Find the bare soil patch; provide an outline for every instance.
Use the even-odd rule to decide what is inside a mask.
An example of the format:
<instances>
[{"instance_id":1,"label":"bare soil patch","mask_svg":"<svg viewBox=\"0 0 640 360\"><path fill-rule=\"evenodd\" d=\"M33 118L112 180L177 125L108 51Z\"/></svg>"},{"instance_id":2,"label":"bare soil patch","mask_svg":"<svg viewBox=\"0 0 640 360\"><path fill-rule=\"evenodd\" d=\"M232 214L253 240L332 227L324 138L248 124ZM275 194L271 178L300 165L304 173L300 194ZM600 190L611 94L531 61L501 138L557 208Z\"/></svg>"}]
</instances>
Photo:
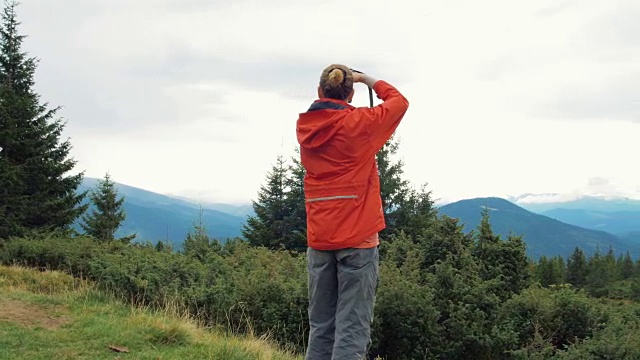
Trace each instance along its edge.
<instances>
[{"instance_id":1,"label":"bare soil patch","mask_svg":"<svg viewBox=\"0 0 640 360\"><path fill-rule=\"evenodd\" d=\"M60 314L61 308L51 309L45 309L36 305L30 304L17 300L0 298L0 321L6 321L18 324L25 327L34 328L39 327L51 330L56 329L69 322L69 317Z\"/></svg>"}]
</instances>

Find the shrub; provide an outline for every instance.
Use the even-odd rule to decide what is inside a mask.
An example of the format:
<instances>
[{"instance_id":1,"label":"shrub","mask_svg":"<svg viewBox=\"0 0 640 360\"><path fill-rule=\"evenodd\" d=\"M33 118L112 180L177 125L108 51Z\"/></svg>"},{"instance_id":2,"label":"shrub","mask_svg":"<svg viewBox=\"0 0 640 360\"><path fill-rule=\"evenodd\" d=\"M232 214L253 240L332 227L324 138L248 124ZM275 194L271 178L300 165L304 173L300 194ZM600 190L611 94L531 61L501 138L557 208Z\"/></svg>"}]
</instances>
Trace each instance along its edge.
<instances>
[{"instance_id":1,"label":"shrub","mask_svg":"<svg viewBox=\"0 0 640 360\"><path fill-rule=\"evenodd\" d=\"M511 345L514 355L525 355L533 356L565 349L566 347L592 336L595 330L601 328L608 316L597 301L589 297L582 291L577 291L567 286L559 286L546 289L538 287L529 288L506 302L500 311L500 320L503 332L513 332L515 341Z\"/></svg>"}]
</instances>

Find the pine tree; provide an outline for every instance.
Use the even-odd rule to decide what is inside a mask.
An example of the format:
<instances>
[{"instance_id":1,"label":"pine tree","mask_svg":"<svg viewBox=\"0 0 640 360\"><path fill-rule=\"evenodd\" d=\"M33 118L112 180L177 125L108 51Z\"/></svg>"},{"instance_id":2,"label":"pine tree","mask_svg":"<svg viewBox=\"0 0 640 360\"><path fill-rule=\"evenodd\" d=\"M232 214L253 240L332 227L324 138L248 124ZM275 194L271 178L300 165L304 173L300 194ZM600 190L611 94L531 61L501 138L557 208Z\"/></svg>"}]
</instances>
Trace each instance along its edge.
<instances>
[{"instance_id":1,"label":"pine tree","mask_svg":"<svg viewBox=\"0 0 640 360\"><path fill-rule=\"evenodd\" d=\"M405 195L397 205L393 213L389 215L393 218L393 224L389 231L396 235L402 233L415 241L422 232L433 224L437 219L437 211L434 205L434 202L431 196L431 191L426 191L426 185L423 185L420 190L410 189L403 191ZM392 239L386 239L396 241Z\"/></svg>"},{"instance_id":2,"label":"pine tree","mask_svg":"<svg viewBox=\"0 0 640 360\"><path fill-rule=\"evenodd\" d=\"M627 251L624 257L621 258L618 265L620 274L620 278L624 280L631 278L634 276L634 264L629 252L630 251Z\"/></svg>"},{"instance_id":3,"label":"pine tree","mask_svg":"<svg viewBox=\"0 0 640 360\"><path fill-rule=\"evenodd\" d=\"M500 342L492 333L493 322L502 301L496 293L494 284L482 280L480 276L480 265L471 252L473 244L472 236L463 232L458 220L443 216L422 232L417 245L420 249L423 259L421 267L425 283L434 290L431 302L439 312L437 323L438 333L430 341L433 353L438 354L443 358L452 359L465 359L469 358L488 359L499 358L496 347Z\"/></svg>"},{"instance_id":4,"label":"pine tree","mask_svg":"<svg viewBox=\"0 0 640 360\"><path fill-rule=\"evenodd\" d=\"M563 276L561 268L563 267L558 259L559 257L548 258L545 256L541 256L537 268L537 276L539 281L542 286L547 287L553 285L557 285L563 283Z\"/></svg>"},{"instance_id":5,"label":"pine tree","mask_svg":"<svg viewBox=\"0 0 640 360\"><path fill-rule=\"evenodd\" d=\"M254 246L263 246L272 249L283 249L289 241L288 236L290 233L286 225L286 221L288 217L286 196L287 188L287 167L283 158L280 154L271 170L267 175L267 184L263 185L258 193L258 200L252 202L255 216L250 216L243 228L242 232L244 237Z\"/></svg>"},{"instance_id":6,"label":"pine tree","mask_svg":"<svg viewBox=\"0 0 640 360\"><path fill-rule=\"evenodd\" d=\"M620 276L619 270L618 272L617 270L617 263L614 251L612 247L613 246L610 246L606 256L605 255L604 261L604 265L607 272L611 281L619 280Z\"/></svg>"},{"instance_id":7,"label":"pine tree","mask_svg":"<svg viewBox=\"0 0 640 360\"><path fill-rule=\"evenodd\" d=\"M504 301L515 294L519 293L529 285L530 276L528 266L528 261L526 255L526 246L521 236L509 235L506 241L501 240L500 236L493 233L490 223L490 213L487 207L482 210L481 217L481 221L474 235L476 240L471 252L478 261L480 267L479 274L482 280L487 281L491 281L496 286L491 290Z\"/></svg>"},{"instance_id":8,"label":"pine tree","mask_svg":"<svg viewBox=\"0 0 640 360\"><path fill-rule=\"evenodd\" d=\"M589 258L588 262L589 270L586 282L587 286L587 289L591 295L598 297L603 297L608 295L614 275L615 269L610 267L610 252L603 257L598 248L596 252Z\"/></svg>"},{"instance_id":9,"label":"pine tree","mask_svg":"<svg viewBox=\"0 0 640 360\"><path fill-rule=\"evenodd\" d=\"M565 283L566 273L566 267L564 259L562 256L558 255L553 258L552 261L554 269L554 273L556 274L556 278L557 284L561 284Z\"/></svg>"},{"instance_id":10,"label":"pine tree","mask_svg":"<svg viewBox=\"0 0 640 360\"><path fill-rule=\"evenodd\" d=\"M85 195L75 193L83 178L83 173L67 176L75 167L76 161L68 157L71 147L69 140L60 143L60 137L65 125L60 119L54 119L59 108L48 109L48 104L40 102L40 97L34 90L34 77L38 61L21 50L25 36L18 33L18 23L16 13L17 3L12 1L5 4L0 25L0 239L15 236L23 236L33 231L47 231L57 229L67 229L87 208L80 205Z\"/></svg>"},{"instance_id":11,"label":"pine tree","mask_svg":"<svg viewBox=\"0 0 640 360\"><path fill-rule=\"evenodd\" d=\"M104 180L99 180L98 185L90 193L89 197L92 204L95 208L91 210L91 214L86 214L82 217L83 222L81 226L84 230L86 234L92 236L101 241L111 241L116 240L115 235L122 223L127 218L123 207L124 197L118 197L118 192L113 181L111 179L109 174L106 174ZM117 240L129 243L136 235L130 235Z\"/></svg>"},{"instance_id":12,"label":"pine tree","mask_svg":"<svg viewBox=\"0 0 640 360\"><path fill-rule=\"evenodd\" d=\"M381 233L382 236L387 236L399 233L400 224L398 219L401 215L402 203L406 200L409 193L409 185L408 181L402 178L404 163L400 160L395 161L391 158L397 153L399 146L399 141L395 141L392 137L376 155L377 164L380 181L380 188L384 214L385 216L386 227Z\"/></svg>"},{"instance_id":13,"label":"pine tree","mask_svg":"<svg viewBox=\"0 0 640 360\"><path fill-rule=\"evenodd\" d=\"M499 254L494 254L493 250L494 250L501 240L499 235L494 235L490 223L490 213L488 208L484 207L481 212L481 221L475 234L476 242L473 253L478 258L491 269L499 267L499 259L493 258Z\"/></svg>"},{"instance_id":14,"label":"pine tree","mask_svg":"<svg viewBox=\"0 0 640 360\"><path fill-rule=\"evenodd\" d=\"M286 212L285 221L287 229L289 229L289 233L287 237L288 241L285 245L286 249L302 252L306 250L307 246L307 242L306 205L304 187L304 177L306 172L298 157L292 157L292 164L288 168L288 175L285 182L287 190L285 196ZM295 152L300 152L297 148Z\"/></svg>"},{"instance_id":15,"label":"pine tree","mask_svg":"<svg viewBox=\"0 0 640 360\"><path fill-rule=\"evenodd\" d=\"M568 283L580 288L585 286L589 270L586 258L583 251L578 247L576 247L573 252L568 259L567 264L566 279Z\"/></svg>"},{"instance_id":16,"label":"pine tree","mask_svg":"<svg viewBox=\"0 0 640 360\"><path fill-rule=\"evenodd\" d=\"M206 263L207 259L211 253L219 253L221 249L220 243L216 240L209 237L204 223L202 206L201 208L200 206L198 220L194 223L192 231L189 232L184 242L182 251L185 255L198 260L203 263Z\"/></svg>"}]
</instances>

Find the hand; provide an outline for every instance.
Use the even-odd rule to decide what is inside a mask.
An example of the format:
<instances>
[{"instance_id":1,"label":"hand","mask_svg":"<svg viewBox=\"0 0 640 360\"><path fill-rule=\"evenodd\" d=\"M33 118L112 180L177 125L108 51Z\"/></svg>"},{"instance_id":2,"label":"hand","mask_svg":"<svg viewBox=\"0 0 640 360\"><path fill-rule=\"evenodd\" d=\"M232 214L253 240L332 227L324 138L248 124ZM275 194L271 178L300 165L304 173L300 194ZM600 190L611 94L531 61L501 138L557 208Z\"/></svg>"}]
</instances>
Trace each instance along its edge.
<instances>
[{"instance_id":1,"label":"hand","mask_svg":"<svg viewBox=\"0 0 640 360\"><path fill-rule=\"evenodd\" d=\"M355 83L359 83L363 82L364 78L364 74L356 72L352 72L353 76L353 82Z\"/></svg>"}]
</instances>

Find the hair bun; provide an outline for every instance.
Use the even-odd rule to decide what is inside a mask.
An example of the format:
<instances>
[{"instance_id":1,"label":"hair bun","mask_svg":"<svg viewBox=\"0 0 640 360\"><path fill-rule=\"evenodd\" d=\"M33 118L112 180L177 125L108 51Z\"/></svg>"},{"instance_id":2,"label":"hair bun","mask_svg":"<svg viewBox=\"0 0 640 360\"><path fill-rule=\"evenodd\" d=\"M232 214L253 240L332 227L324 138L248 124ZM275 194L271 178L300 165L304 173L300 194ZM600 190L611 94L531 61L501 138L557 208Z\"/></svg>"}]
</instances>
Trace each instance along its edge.
<instances>
[{"instance_id":1,"label":"hair bun","mask_svg":"<svg viewBox=\"0 0 640 360\"><path fill-rule=\"evenodd\" d=\"M335 87L339 86L344 80L344 73L341 69L335 68L337 69L334 69L329 72L327 81L329 86Z\"/></svg>"}]
</instances>

